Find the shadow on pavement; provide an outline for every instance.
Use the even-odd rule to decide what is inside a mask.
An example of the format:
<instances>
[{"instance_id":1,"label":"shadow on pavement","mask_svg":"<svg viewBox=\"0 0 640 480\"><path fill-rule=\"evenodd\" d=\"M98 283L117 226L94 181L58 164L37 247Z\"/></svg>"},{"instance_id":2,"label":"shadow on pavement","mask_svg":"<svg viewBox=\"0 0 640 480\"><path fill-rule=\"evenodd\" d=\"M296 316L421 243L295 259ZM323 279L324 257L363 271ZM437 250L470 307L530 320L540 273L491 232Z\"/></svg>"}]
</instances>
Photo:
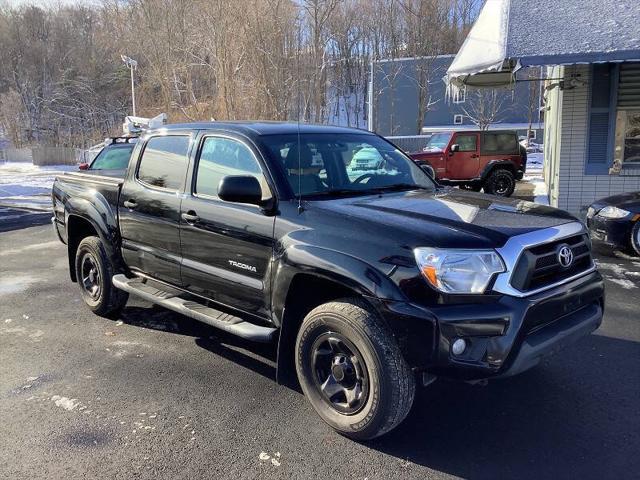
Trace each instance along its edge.
<instances>
[{"instance_id":1,"label":"shadow on pavement","mask_svg":"<svg viewBox=\"0 0 640 480\"><path fill-rule=\"evenodd\" d=\"M50 212L37 212L8 208L0 206L0 232L7 232L37 226L44 225L49 223L52 215Z\"/></svg>"},{"instance_id":2,"label":"shadow on pavement","mask_svg":"<svg viewBox=\"0 0 640 480\"><path fill-rule=\"evenodd\" d=\"M419 390L412 412L400 427L386 436L369 443L368 446L408 461L464 478L630 478L640 465L636 449L640 434L638 407L640 396L640 343L592 335L566 351L550 359L547 365L540 366L518 377L491 382L485 387L476 387L461 383L437 382L428 388Z\"/></svg>"}]
</instances>

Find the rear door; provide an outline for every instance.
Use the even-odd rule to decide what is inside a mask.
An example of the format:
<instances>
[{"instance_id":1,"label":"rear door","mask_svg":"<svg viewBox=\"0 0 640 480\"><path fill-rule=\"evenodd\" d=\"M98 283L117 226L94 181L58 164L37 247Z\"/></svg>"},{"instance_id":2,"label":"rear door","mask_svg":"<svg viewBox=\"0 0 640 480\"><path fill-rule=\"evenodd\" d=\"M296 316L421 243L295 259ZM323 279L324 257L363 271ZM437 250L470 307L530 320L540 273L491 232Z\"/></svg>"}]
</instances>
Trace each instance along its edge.
<instances>
[{"instance_id":1,"label":"rear door","mask_svg":"<svg viewBox=\"0 0 640 480\"><path fill-rule=\"evenodd\" d=\"M177 285L181 284L180 267L180 214L181 200L188 168L188 158L192 138L189 132L169 134L149 137L143 146L136 165L130 168L120 196L119 211L119 220L122 239L122 250L125 261L132 270L139 271L161 280Z\"/></svg>"},{"instance_id":2,"label":"rear door","mask_svg":"<svg viewBox=\"0 0 640 480\"><path fill-rule=\"evenodd\" d=\"M467 133L461 132L455 134L453 139L451 145L458 145L458 151L454 152L450 151L444 155L448 155L447 164L447 178L454 180L465 180L479 177L479 133Z\"/></svg>"},{"instance_id":3,"label":"rear door","mask_svg":"<svg viewBox=\"0 0 640 480\"><path fill-rule=\"evenodd\" d=\"M221 201L217 196L219 183L226 175L253 175L258 179L262 187L264 201L273 196L259 160L259 153L252 145L241 138L215 134L206 134L200 138L190 186L182 203L181 239L182 247L182 277L185 288L197 294L261 317L267 317L270 308L269 293L269 283L273 244L274 216L266 216L258 206Z\"/></svg>"}]
</instances>

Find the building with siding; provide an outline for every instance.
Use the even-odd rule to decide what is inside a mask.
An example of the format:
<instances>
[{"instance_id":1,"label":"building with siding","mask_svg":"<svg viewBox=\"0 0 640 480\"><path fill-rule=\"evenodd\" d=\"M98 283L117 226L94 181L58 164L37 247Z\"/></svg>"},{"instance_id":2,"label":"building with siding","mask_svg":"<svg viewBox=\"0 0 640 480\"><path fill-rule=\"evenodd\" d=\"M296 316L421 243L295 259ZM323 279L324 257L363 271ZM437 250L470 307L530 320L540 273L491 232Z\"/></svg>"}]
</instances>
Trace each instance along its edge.
<instances>
[{"instance_id":1,"label":"building with siding","mask_svg":"<svg viewBox=\"0 0 640 480\"><path fill-rule=\"evenodd\" d=\"M516 72L525 66L539 66L546 69L546 80L542 80L545 110L544 141L545 146L544 173L552 204L581 216L593 200L618 193L640 190L640 37L639 33L640 15L637 0L566 0L559 9L555 0L487 0L465 43L447 71L450 90L492 87L498 84L517 85Z\"/></svg>"},{"instance_id":2,"label":"building with siding","mask_svg":"<svg viewBox=\"0 0 640 480\"><path fill-rule=\"evenodd\" d=\"M462 90L448 102L446 96L446 83L442 80L455 56L454 54L431 57L386 59L373 62L370 89L372 95L369 116L369 129L385 136L397 136L427 134L436 131L453 129L457 130L476 129L476 125L467 113L472 113L480 107L478 99ZM540 90L537 84L533 86L526 82L520 82L513 88L503 88L495 90L495 120L489 128L515 129L525 136L531 119L534 137L539 135L538 142L542 143L542 128L540 114ZM421 113L419 106L421 96L424 107Z\"/></svg>"}]
</instances>

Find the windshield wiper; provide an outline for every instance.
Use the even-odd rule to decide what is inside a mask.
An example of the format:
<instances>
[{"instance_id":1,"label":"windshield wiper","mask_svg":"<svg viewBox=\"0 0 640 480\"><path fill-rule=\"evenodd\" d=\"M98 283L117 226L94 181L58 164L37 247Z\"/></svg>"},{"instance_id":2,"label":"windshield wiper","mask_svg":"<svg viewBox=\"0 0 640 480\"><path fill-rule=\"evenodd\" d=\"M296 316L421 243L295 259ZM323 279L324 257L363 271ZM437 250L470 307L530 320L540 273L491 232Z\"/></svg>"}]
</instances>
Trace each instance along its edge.
<instances>
[{"instance_id":1,"label":"windshield wiper","mask_svg":"<svg viewBox=\"0 0 640 480\"><path fill-rule=\"evenodd\" d=\"M337 188L305 194L303 197L325 196L338 196L361 195L367 195L376 194L385 191L398 191L416 189L430 189L427 187L415 184L403 183L391 185L359 189Z\"/></svg>"}]
</instances>

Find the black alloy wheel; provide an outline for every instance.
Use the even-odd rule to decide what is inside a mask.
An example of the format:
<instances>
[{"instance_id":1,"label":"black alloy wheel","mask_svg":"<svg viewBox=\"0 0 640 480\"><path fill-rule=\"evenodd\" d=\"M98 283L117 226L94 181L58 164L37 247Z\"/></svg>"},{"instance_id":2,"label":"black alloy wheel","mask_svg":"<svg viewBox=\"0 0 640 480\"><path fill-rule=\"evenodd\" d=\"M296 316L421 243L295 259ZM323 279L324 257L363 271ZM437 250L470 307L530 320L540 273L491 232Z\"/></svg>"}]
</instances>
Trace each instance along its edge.
<instances>
[{"instance_id":1,"label":"black alloy wheel","mask_svg":"<svg viewBox=\"0 0 640 480\"><path fill-rule=\"evenodd\" d=\"M369 381L366 366L361 354L353 344L342 335L336 332L327 332L318 336L312 347L312 364L315 375L316 386L321 391L323 400L331 407L342 414L351 415L360 411L368 399Z\"/></svg>"}]
</instances>

